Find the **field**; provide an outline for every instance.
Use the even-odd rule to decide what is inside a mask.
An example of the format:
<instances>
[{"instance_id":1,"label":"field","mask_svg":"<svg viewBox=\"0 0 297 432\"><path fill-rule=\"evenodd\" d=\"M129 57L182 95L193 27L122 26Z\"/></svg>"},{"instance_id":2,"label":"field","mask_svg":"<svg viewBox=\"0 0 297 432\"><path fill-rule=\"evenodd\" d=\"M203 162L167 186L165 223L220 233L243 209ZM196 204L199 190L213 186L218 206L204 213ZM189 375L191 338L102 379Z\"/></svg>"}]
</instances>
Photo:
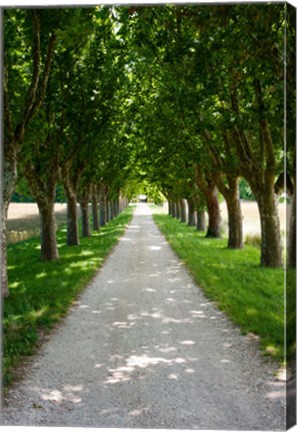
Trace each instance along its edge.
<instances>
[{"instance_id":1,"label":"field","mask_svg":"<svg viewBox=\"0 0 297 432\"><path fill-rule=\"evenodd\" d=\"M241 206L243 217L243 231L244 239L247 235L252 236L260 236L260 223L258 207L256 202L252 201L241 201ZM227 209L225 201L221 203L221 211L223 231L227 234L228 226ZM279 214L282 234L285 230L286 210L286 205L280 202L279 207ZM164 207L165 212L167 212L167 204L165 204Z\"/></svg>"},{"instance_id":2,"label":"field","mask_svg":"<svg viewBox=\"0 0 297 432\"><path fill-rule=\"evenodd\" d=\"M39 218L37 205L33 203L11 203L9 208L7 225L8 231L8 242L12 243L32 237L39 236ZM243 217L243 231L244 237L248 236L260 236L260 223L258 210L256 202L243 201L241 202ZM55 205L56 219L58 227L66 223L66 203L60 204L56 203ZM286 204L279 204L279 212L282 234L285 230L286 210ZM221 209L223 230L227 233L227 210L225 202L221 202ZM163 204L164 211L167 212L167 204Z\"/></svg>"},{"instance_id":3,"label":"field","mask_svg":"<svg viewBox=\"0 0 297 432\"><path fill-rule=\"evenodd\" d=\"M8 243L13 243L27 239L27 238L39 236L40 233L38 209L37 204L33 203L11 203L9 207L8 214L7 228L8 234ZM66 223L66 204L60 204L56 203L55 206L56 218L57 226L59 227Z\"/></svg>"}]
</instances>

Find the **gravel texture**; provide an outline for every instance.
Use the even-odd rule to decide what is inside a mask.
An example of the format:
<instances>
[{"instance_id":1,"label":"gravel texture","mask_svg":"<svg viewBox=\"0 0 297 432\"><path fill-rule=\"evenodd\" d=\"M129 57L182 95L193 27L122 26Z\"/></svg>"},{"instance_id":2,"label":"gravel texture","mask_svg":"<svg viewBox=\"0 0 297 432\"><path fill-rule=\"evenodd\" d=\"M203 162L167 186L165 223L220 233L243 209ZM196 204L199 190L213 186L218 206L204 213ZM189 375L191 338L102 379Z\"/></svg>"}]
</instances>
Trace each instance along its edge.
<instances>
[{"instance_id":1,"label":"gravel texture","mask_svg":"<svg viewBox=\"0 0 297 432\"><path fill-rule=\"evenodd\" d=\"M42 346L27 368L23 378L8 393L2 406L1 425L119 428L240 430L279 430L285 428L285 382L275 377L277 365L264 360L257 348L257 340L251 336L244 336L203 294L185 270L154 223L147 204L139 204L129 227L99 273L75 303L62 323Z\"/></svg>"}]
</instances>

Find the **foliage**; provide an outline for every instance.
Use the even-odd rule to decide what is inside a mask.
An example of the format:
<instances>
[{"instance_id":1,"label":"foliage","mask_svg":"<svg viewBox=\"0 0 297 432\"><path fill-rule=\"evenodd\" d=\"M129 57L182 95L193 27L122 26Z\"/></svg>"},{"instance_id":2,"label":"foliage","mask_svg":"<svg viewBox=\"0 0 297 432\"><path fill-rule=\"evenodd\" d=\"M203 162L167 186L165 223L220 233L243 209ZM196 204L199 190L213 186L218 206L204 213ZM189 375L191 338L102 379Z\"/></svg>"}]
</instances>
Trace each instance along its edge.
<instances>
[{"instance_id":1,"label":"foliage","mask_svg":"<svg viewBox=\"0 0 297 432\"><path fill-rule=\"evenodd\" d=\"M240 198L244 200L249 200L254 201L255 199L255 198L247 181L243 178L241 178L239 184L239 188Z\"/></svg>"}]
</instances>

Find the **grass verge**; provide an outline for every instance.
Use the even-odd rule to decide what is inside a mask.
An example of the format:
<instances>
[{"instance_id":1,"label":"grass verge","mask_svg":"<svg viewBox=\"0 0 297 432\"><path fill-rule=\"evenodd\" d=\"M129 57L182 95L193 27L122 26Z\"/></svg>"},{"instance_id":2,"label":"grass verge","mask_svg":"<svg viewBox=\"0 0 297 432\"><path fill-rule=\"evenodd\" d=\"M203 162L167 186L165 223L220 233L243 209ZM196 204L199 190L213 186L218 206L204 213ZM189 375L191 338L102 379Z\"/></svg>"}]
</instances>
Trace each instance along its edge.
<instances>
[{"instance_id":1,"label":"grass verge","mask_svg":"<svg viewBox=\"0 0 297 432\"><path fill-rule=\"evenodd\" d=\"M226 247L226 239L213 239L205 238L205 234L197 232L195 228L189 227L170 216L159 214L154 214L154 219L176 253L181 258L197 284L202 288L208 298L215 302L219 308L229 316L231 320L240 326L243 334L252 333L260 336L260 346L266 355L270 355L280 362L284 362L284 271L280 269L261 268L259 264L260 260L260 252L258 248L251 246L247 246L242 250L231 250Z\"/></svg>"},{"instance_id":2,"label":"grass verge","mask_svg":"<svg viewBox=\"0 0 297 432\"><path fill-rule=\"evenodd\" d=\"M98 232L93 232L91 238L82 238L79 246L66 247L66 227L59 229L57 233L59 248L60 259L53 262L43 262L39 260L40 248L39 238L33 238L17 243L8 246L8 271L10 295L3 303L3 365L2 373L4 386L10 383L14 376L13 370L21 361L24 357L32 354L37 344L39 334L52 328L55 323L65 314L77 295L86 285L96 273L109 253L125 230L126 226L132 218L133 210L130 206L121 214L109 223Z\"/></svg>"}]
</instances>

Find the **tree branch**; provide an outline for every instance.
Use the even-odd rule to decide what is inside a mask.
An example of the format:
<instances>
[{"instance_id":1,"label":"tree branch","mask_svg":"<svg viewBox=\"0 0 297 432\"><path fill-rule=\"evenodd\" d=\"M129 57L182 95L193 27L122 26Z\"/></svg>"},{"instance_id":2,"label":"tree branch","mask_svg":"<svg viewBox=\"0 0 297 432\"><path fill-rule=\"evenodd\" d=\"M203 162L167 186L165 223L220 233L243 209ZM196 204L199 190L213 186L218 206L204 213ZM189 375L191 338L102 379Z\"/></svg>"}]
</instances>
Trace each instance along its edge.
<instances>
[{"instance_id":1,"label":"tree branch","mask_svg":"<svg viewBox=\"0 0 297 432\"><path fill-rule=\"evenodd\" d=\"M25 104L22 118L16 128L15 138L17 142L21 142L23 140L25 131L25 127L28 122L29 117L34 105L36 97L40 76L40 57L41 53L40 44L40 20L36 9L32 11L33 29L33 46L32 50L33 54L33 72L32 77L31 84Z\"/></svg>"}]
</instances>

